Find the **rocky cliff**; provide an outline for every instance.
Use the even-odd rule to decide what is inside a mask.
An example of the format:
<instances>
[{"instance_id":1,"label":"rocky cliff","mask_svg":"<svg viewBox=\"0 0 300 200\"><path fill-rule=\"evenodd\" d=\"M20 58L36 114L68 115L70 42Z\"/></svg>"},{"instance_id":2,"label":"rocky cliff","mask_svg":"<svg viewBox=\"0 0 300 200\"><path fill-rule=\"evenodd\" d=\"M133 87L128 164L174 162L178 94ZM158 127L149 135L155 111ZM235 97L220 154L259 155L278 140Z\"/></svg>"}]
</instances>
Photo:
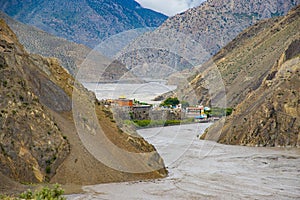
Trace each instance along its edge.
<instances>
[{"instance_id":1,"label":"rocky cliff","mask_svg":"<svg viewBox=\"0 0 300 200\"><path fill-rule=\"evenodd\" d=\"M37 0L25 2L21 0L9 0L0 2L0 9L15 19L27 24L35 26L43 30L56 36L62 37L74 42L88 46L92 48L99 44L103 39L120 32L136 28L151 27L158 27L160 24L168 18L164 15L148 9L142 8L138 3L133 0L103 0L99 1L93 0L87 0L81 1L73 0L69 1L67 0L43 1Z\"/></svg>"},{"instance_id":2,"label":"rocky cliff","mask_svg":"<svg viewBox=\"0 0 300 200\"><path fill-rule=\"evenodd\" d=\"M243 33L215 56L216 62L224 77L227 88L228 94L236 94L235 96L227 98L236 103L227 102L231 105L237 104L232 116L227 117L224 124L220 122L215 124L202 138L211 139L227 144L235 144L257 146L299 146L300 120L300 98L299 94L300 82L300 76L299 72L300 68L300 37L299 33L300 25L300 5L284 17L266 21L258 24ZM242 69L247 69L248 73L258 72L252 76L249 86L243 86L246 81L243 73L238 73ZM234 81L230 83L230 77L240 80L233 85ZM270 24L261 31L258 31L263 24ZM249 60L244 60L243 57L249 57ZM230 68L234 73L230 74ZM248 90L246 94L242 92ZM251 38L246 40L242 38ZM258 50L256 54L254 49Z\"/></svg>"},{"instance_id":3,"label":"rocky cliff","mask_svg":"<svg viewBox=\"0 0 300 200\"><path fill-rule=\"evenodd\" d=\"M55 58L45 58L38 55L28 54L9 27L1 19L0 24L0 123L0 190L8 190L7 185L14 185L13 182L26 183L57 182L64 184L93 184L105 182L134 180L161 177L166 175L162 160L153 147L141 138L130 136L120 130L110 116L110 112L97 102L95 96L84 89L79 83L74 86L74 78L61 67ZM79 99L94 106L97 123L99 123L106 138L120 148L126 151L139 153L152 152L152 157L136 162L125 157L119 157L115 155L114 159L122 162L127 166L135 165L136 169L147 168L147 172L135 173L122 171L108 167L93 156L86 148L79 136L73 116L72 95L74 90L80 95L86 97ZM91 130L86 120L82 123Z\"/></svg>"}]
</instances>

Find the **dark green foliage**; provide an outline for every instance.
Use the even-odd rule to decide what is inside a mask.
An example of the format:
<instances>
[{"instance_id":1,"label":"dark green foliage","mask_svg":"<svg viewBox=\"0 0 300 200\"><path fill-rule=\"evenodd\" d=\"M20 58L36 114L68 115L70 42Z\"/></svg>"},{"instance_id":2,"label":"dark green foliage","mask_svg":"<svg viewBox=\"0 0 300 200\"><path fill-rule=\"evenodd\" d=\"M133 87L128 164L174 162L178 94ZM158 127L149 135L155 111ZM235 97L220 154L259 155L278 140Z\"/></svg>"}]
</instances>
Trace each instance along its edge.
<instances>
[{"instance_id":1,"label":"dark green foliage","mask_svg":"<svg viewBox=\"0 0 300 200\"><path fill-rule=\"evenodd\" d=\"M46 173L49 174L51 173L51 167L52 166L48 165L45 170L46 170Z\"/></svg>"},{"instance_id":2,"label":"dark green foliage","mask_svg":"<svg viewBox=\"0 0 300 200\"><path fill-rule=\"evenodd\" d=\"M7 87L8 82L5 80L4 80L2 84L4 87Z\"/></svg>"},{"instance_id":3,"label":"dark green foliage","mask_svg":"<svg viewBox=\"0 0 300 200\"><path fill-rule=\"evenodd\" d=\"M179 104L180 102L177 97L171 98L173 97L170 97L166 99L161 105L162 106L175 106Z\"/></svg>"},{"instance_id":4,"label":"dark green foliage","mask_svg":"<svg viewBox=\"0 0 300 200\"><path fill-rule=\"evenodd\" d=\"M206 114L211 117L217 117L228 116L232 114L233 109L231 108L223 108L215 107L210 110L208 111L205 111L205 115Z\"/></svg>"}]
</instances>

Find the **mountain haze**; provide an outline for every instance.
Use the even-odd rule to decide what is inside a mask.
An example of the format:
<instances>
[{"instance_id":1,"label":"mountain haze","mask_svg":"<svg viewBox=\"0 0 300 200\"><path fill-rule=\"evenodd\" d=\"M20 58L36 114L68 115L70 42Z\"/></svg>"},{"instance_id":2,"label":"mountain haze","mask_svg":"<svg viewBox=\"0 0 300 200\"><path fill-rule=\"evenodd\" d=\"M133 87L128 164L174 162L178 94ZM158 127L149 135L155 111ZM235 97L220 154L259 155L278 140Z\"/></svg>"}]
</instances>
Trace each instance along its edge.
<instances>
[{"instance_id":1,"label":"mountain haze","mask_svg":"<svg viewBox=\"0 0 300 200\"><path fill-rule=\"evenodd\" d=\"M60 63L72 76L76 76L77 73L80 67L85 69L81 69L82 73L84 70L84 76L82 81L93 82L112 82L117 80L129 71L123 64L115 62L107 57L81 44L74 43L62 38L55 36L29 25L18 22L2 12L0 12L0 18L4 19L6 22L16 34L20 42L23 44L27 51L33 54L37 54L48 57L53 57L58 58ZM97 63L91 64L90 62L88 66L82 64L92 55L98 58ZM128 78L133 76L127 75Z\"/></svg>"}]
</instances>

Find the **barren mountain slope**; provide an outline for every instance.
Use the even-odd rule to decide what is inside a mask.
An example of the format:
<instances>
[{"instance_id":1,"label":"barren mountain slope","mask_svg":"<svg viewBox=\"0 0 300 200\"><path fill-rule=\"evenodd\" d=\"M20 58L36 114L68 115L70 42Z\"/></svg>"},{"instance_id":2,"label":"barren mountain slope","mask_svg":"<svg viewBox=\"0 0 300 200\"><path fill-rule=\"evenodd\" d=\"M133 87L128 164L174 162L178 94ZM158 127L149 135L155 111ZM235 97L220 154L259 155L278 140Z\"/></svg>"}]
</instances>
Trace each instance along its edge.
<instances>
[{"instance_id":1,"label":"barren mountain slope","mask_svg":"<svg viewBox=\"0 0 300 200\"><path fill-rule=\"evenodd\" d=\"M1 39L0 46L0 129L0 169L1 177L0 186L0 190L8 190L7 184L14 185L13 181L25 183L56 182L64 184L93 184L105 182L127 181L162 177L166 175L162 160L153 147L141 138L130 136L120 130L115 123L109 110L105 109L96 99L94 94L88 92L78 83L74 87L74 78L61 67L55 58L44 58L38 55L28 54L24 49L11 29L1 19L0 24L0 35ZM136 153L151 152L152 157L144 157L144 160L132 160L125 156L115 155L111 161L121 162L126 166L136 167L137 171L146 168L149 172L134 173L121 171L108 167L95 158L86 148L79 136L78 128L74 127L76 121L78 126L83 126L90 134L96 131L98 139L102 140L101 135L123 150ZM72 109L72 96L74 90L81 104L93 106L97 124L99 123L102 128L101 133L91 125L90 115L80 115ZM113 156L116 152L110 152Z\"/></svg>"},{"instance_id":2,"label":"barren mountain slope","mask_svg":"<svg viewBox=\"0 0 300 200\"><path fill-rule=\"evenodd\" d=\"M22 23L18 22L10 17L4 13L0 12L0 18L4 19L16 34L19 40L24 46L28 52L33 54L37 54L48 57L54 57L59 59L61 65L70 73L75 76L81 64L93 54L93 56L98 58L98 63L92 64L94 65L84 66L85 81L97 82L98 81L112 81L116 80L123 75L128 71L126 67L120 63L114 62L102 55L83 45L78 44L74 43L62 38L57 37L46 32L40 30L32 26L26 25ZM105 69L106 73L101 74L101 69Z\"/></svg>"},{"instance_id":3,"label":"barren mountain slope","mask_svg":"<svg viewBox=\"0 0 300 200\"><path fill-rule=\"evenodd\" d=\"M151 76L161 78L170 78L169 75L184 69L190 69L201 64L209 59L213 55L226 45L245 29L250 26L255 24L259 20L284 15L293 7L299 4L299 0L233 0L208 0L198 7L194 8L170 18L163 23L159 28L152 32L144 34L115 57L131 69L137 68L137 75ZM178 77L174 79L173 83L178 82Z\"/></svg>"},{"instance_id":4,"label":"barren mountain slope","mask_svg":"<svg viewBox=\"0 0 300 200\"><path fill-rule=\"evenodd\" d=\"M300 6L289 12L288 16L273 20L273 26L252 36L251 31L255 30L255 27L242 34L232 43L216 55L215 59L221 59L216 63L219 63L220 69L226 81L228 94L236 94L237 98L228 97L237 104L232 115L226 118L224 126L221 121L213 125L202 138L215 140L222 143L229 144L235 144L257 146L299 146L300 138L300 90L300 37L299 33L300 23ZM255 75L256 81L249 85L250 90L240 95L236 92L237 88L240 93L248 88L242 86L248 81L243 74L238 71L243 69L253 73L253 71L260 73ZM237 42L248 34L255 39L248 42ZM237 61L244 60L242 55L250 57L250 60L245 60L244 65ZM247 44L254 44L254 48L258 50L255 54ZM236 74L232 73L225 74L231 69L235 69ZM230 77L234 77L240 81L234 81L230 83ZM233 68L236 62L239 66ZM241 51L245 48L248 53ZM238 53L233 49L237 47ZM236 44L242 45L239 48ZM261 25L259 23L256 27Z\"/></svg>"},{"instance_id":5,"label":"barren mountain slope","mask_svg":"<svg viewBox=\"0 0 300 200\"><path fill-rule=\"evenodd\" d=\"M71 41L93 48L97 45L104 39L110 36L118 33L124 31L137 28L150 27L156 27L166 20L167 16L157 12L147 9L141 7L138 3L133 0L103 0L99 1L93 0L85 0L81 1L73 0L56 0L52 1L38 0L27 1L17 0L6 0L0 2L0 9L15 19L27 24L35 26L43 30L56 36L65 38Z\"/></svg>"},{"instance_id":6,"label":"barren mountain slope","mask_svg":"<svg viewBox=\"0 0 300 200\"><path fill-rule=\"evenodd\" d=\"M275 63L291 43L299 37L300 23L299 6L294 9L286 16L262 21L247 29L214 56L209 62L205 63L194 78L191 77L190 85L178 90L178 94L181 98L192 101L196 101L191 98L193 94L196 94L198 101L205 94L208 92L207 83L215 83L224 82L226 93L227 106L234 107L243 100L244 100L248 93L258 88ZM218 101L223 91L221 89L215 91L204 99L202 99L204 104L209 104L210 99L214 99L215 104L218 105ZM220 76L211 76L214 70L217 70Z\"/></svg>"}]
</instances>

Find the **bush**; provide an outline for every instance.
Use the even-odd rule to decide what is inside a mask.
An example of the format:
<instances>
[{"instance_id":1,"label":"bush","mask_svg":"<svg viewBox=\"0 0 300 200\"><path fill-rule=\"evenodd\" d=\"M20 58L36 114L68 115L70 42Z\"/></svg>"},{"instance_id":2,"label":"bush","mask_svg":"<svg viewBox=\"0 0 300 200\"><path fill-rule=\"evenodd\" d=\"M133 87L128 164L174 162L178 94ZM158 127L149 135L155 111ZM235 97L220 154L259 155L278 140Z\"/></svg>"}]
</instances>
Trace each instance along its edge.
<instances>
[{"instance_id":1,"label":"bush","mask_svg":"<svg viewBox=\"0 0 300 200\"><path fill-rule=\"evenodd\" d=\"M189 103L186 101L181 101L182 108L187 109L185 108L189 107Z\"/></svg>"},{"instance_id":2,"label":"bush","mask_svg":"<svg viewBox=\"0 0 300 200\"><path fill-rule=\"evenodd\" d=\"M5 80L3 82L3 86L6 87L7 87L8 82Z\"/></svg>"},{"instance_id":3,"label":"bush","mask_svg":"<svg viewBox=\"0 0 300 200\"><path fill-rule=\"evenodd\" d=\"M209 115L207 116L217 117L228 116L232 114L233 109L231 108L223 108L215 107L210 110L208 111L205 111L205 114Z\"/></svg>"},{"instance_id":4,"label":"bush","mask_svg":"<svg viewBox=\"0 0 300 200\"><path fill-rule=\"evenodd\" d=\"M47 174L50 174L51 172L51 166L49 165L45 167L47 168L45 170Z\"/></svg>"},{"instance_id":5,"label":"bush","mask_svg":"<svg viewBox=\"0 0 300 200\"><path fill-rule=\"evenodd\" d=\"M30 200L28 199L41 200L45 200L43 199L50 200L65 200L66 198L62 196L64 194L64 190L59 186L61 185L55 184L53 189L47 188L49 187L44 187L42 190L34 192L34 193L30 190L28 190L20 195L20 198L23 199Z\"/></svg>"},{"instance_id":6,"label":"bush","mask_svg":"<svg viewBox=\"0 0 300 200\"><path fill-rule=\"evenodd\" d=\"M179 104L180 102L177 97L171 98L173 97L170 97L166 99L161 105L162 106L175 106Z\"/></svg>"}]
</instances>

